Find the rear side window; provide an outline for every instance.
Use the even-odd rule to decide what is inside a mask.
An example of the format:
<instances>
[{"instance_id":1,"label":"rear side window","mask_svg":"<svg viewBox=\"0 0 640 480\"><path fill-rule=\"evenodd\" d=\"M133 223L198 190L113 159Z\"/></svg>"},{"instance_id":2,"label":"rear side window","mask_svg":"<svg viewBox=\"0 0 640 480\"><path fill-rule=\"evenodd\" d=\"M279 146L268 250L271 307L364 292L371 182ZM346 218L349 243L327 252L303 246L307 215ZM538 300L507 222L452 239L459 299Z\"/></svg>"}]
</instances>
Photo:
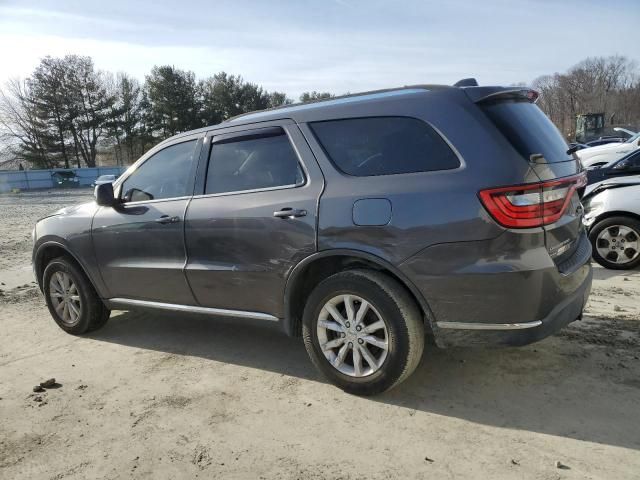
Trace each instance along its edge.
<instances>
[{"instance_id":1,"label":"rear side window","mask_svg":"<svg viewBox=\"0 0 640 480\"><path fill-rule=\"evenodd\" d=\"M278 133L257 137L240 137L216 143L212 145L205 190L206 194L237 192L277 187L298 186L304 184L304 177L296 154L286 134L282 130Z\"/></svg>"},{"instance_id":2,"label":"rear side window","mask_svg":"<svg viewBox=\"0 0 640 480\"><path fill-rule=\"evenodd\" d=\"M542 155L548 163L559 162L573 160L573 156L566 153L569 147L558 130L545 114L534 104L527 101L501 101L482 105L483 110L505 137L522 156L528 161L535 160L535 156Z\"/></svg>"},{"instance_id":3,"label":"rear side window","mask_svg":"<svg viewBox=\"0 0 640 480\"><path fill-rule=\"evenodd\" d=\"M318 122L311 123L310 127L330 159L341 172L355 176L369 176L388 175L454 169L460 166L459 159L442 137L429 125L418 119L406 117L371 117Z\"/></svg>"}]
</instances>

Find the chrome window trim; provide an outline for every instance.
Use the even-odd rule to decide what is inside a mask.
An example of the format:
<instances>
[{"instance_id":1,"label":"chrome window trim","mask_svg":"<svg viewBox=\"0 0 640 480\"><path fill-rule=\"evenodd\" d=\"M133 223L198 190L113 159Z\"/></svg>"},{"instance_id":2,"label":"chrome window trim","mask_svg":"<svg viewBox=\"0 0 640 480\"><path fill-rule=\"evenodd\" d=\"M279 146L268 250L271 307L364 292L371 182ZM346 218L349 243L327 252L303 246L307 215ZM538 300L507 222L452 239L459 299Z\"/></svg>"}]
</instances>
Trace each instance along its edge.
<instances>
[{"instance_id":1,"label":"chrome window trim","mask_svg":"<svg viewBox=\"0 0 640 480\"><path fill-rule=\"evenodd\" d=\"M278 322L278 318L269 314L258 312L222 309L217 308L174 304L150 301L124 298L112 298L107 300L112 304L117 305L150 308L180 312L196 313L223 316L239 318L244 318L255 319Z\"/></svg>"},{"instance_id":2,"label":"chrome window trim","mask_svg":"<svg viewBox=\"0 0 640 480\"><path fill-rule=\"evenodd\" d=\"M144 200L132 202L124 202L117 204L121 208L125 208L129 206L134 206L159 203L171 201L187 200L193 197L189 195L186 196L165 198L150 200Z\"/></svg>"},{"instance_id":3,"label":"chrome window trim","mask_svg":"<svg viewBox=\"0 0 640 480\"><path fill-rule=\"evenodd\" d=\"M307 185L307 182L299 185L295 184L286 185L273 187L268 187L256 189L237 191L226 192L195 195L191 198L195 199L200 198L216 197L234 195L254 193L265 192L279 190L283 190L297 188L301 188Z\"/></svg>"},{"instance_id":4,"label":"chrome window trim","mask_svg":"<svg viewBox=\"0 0 640 480\"><path fill-rule=\"evenodd\" d=\"M446 329L477 330L518 330L538 327L538 326L542 325L542 321L538 320L537 321L522 323L497 324L489 323L476 323L454 322L436 322L436 324L439 328Z\"/></svg>"}]
</instances>

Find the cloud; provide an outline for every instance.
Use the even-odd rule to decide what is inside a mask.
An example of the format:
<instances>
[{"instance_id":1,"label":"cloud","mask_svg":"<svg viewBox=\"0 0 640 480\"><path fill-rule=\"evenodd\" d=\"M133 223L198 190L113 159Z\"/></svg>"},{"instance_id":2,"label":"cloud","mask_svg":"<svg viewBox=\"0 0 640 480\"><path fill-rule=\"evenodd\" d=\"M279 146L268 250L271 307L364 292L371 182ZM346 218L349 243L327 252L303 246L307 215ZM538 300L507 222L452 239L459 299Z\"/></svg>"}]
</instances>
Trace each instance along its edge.
<instances>
[{"instance_id":1,"label":"cloud","mask_svg":"<svg viewBox=\"0 0 640 480\"><path fill-rule=\"evenodd\" d=\"M269 89L284 91L295 98L304 90L326 90L338 93L418 83L452 83L463 77L476 76L482 84L506 84L531 80L541 74L561 71L587 56L621 54L635 58L640 36L635 25L640 5L629 0L611 0L606 6L589 0L564 2L487 0L482 2L459 0L440 2L409 0L399 3L376 0L338 0L331 2L196 1L185 5L168 0L131 2L120 0L101 2L41 0L36 7L25 0L0 6L0 44L11 48L0 48L0 81L14 75L27 76L42 56L74 53L92 56L98 68L113 71L125 71L143 80L153 65L168 64L194 71L201 79L222 70L240 75Z\"/></svg>"}]
</instances>

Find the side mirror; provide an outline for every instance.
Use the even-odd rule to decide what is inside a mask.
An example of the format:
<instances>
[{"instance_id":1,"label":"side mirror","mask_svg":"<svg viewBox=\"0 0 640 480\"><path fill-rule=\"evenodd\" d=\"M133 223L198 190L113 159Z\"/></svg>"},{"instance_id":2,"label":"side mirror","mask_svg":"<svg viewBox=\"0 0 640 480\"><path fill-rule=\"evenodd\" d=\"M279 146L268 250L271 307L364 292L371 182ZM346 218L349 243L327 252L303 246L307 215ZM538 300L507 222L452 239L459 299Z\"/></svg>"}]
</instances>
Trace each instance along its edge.
<instances>
[{"instance_id":1,"label":"side mirror","mask_svg":"<svg viewBox=\"0 0 640 480\"><path fill-rule=\"evenodd\" d=\"M96 203L100 206L105 206L112 207L116 202L114 195L113 186L111 183L106 183L95 186L94 194L96 199Z\"/></svg>"}]
</instances>

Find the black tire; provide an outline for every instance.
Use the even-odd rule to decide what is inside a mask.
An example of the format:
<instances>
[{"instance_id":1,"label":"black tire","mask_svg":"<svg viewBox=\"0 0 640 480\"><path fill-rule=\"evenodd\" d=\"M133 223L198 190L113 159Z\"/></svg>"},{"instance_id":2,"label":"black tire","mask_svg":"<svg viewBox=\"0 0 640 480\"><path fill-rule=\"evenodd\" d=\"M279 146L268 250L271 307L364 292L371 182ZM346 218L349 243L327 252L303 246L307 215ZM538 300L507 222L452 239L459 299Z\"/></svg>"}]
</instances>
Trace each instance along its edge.
<instances>
[{"instance_id":1,"label":"black tire","mask_svg":"<svg viewBox=\"0 0 640 480\"><path fill-rule=\"evenodd\" d=\"M90 281L74 262L63 256L53 259L45 268L42 284L44 296L50 313L60 328L70 334L79 335L96 330L104 326L110 315L110 310L106 308L98 296ZM77 320L71 323L69 321L65 322L61 315L57 312L51 296L51 277L58 272L68 274L76 287L80 300L81 307Z\"/></svg>"},{"instance_id":2,"label":"black tire","mask_svg":"<svg viewBox=\"0 0 640 480\"><path fill-rule=\"evenodd\" d=\"M413 372L419 363L424 349L425 336L423 319L415 302L408 293L397 281L382 273L370 270L349 270L332 275L317 285L309 297L305 307L303 318L303 337L306 349L314 364L328 380L348 393L365 396L378 394L390 389L402 382ZM388 350L386 356L378 370L366 376L357 377L348 375L335 368L325 356L320 345L317 329L319 316L326 302L340 294L356 295L369 302L382 318L387 329ZM353 364L353 352L350 360Z\"/></svg>"},{"instance_id":3,"label":"black tire","mask_svg":"<svg viewBox=\"0 0 640 480\"><path fill-rule=\"evenodd\" d=\"M601 255L598 251L598 237L604 230L618 225L630 228L636 232L637 242L640 243L640 221L630 217L622 216L610 217L600 221L593 226L589 233L589 237L593 248L593 257L595 261L604 267L609 269L622 270L632 269L640 265L640 254L637 255L635 259L625 263L617 263Z\"/></svg>"}]
</instances>

